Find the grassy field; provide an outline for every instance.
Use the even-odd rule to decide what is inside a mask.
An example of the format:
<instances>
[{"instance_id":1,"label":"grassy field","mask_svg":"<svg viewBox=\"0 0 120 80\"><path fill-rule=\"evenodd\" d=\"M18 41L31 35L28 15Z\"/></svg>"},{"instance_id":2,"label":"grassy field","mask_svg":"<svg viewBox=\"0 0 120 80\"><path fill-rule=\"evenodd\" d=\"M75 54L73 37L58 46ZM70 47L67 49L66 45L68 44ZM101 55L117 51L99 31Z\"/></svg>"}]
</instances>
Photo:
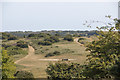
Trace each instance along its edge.
<instances>
[{"instance_id":1,"label":"grassy field","mask_svg":"<svg viewBox=\"0 0 120 80\"><path fill-rule=\"evenodd\" d=\"M30 56L29 56L25 59L21 61L17 64L16 63L17 69L18 70L25 70L29 72L33 73L34 77L37 78L46 78L47 76L46 71L45 71L47 67L49 64L50 63L54 63L57 61L48 61L50 60L43 61L39 59L75 59L72 61L67 61L69 62L73 62L81 64L85 64L84 63L86 60L86 55L90 53L84 50L87 48L83 45L81 45L74 41L72 42L67 41L63 40L61 39L63 38L60 38L60 42L54 43L52 45L46 46L38 45L37 43L41 40L43 40L43 38L37 39L28 39L22 38L22 39L11 41L3 42L6 44L15 44L17 41L22 40L30 43L34 49L34 55ZM60 55L57 55L49 57L45 57L46 54L54 52L55 51L61 52L60 53ZM14 55L13 57L15 61L16 61L26 56L27 55ZM94 39L85 37L84 38L86 39L82 41L86 42L90 42ZM27 48L24 50L30 51Z\"/></svg>"},{"instance_id":2,"label":"grassy field","mask_svg":"<svg viewBox=\"0 0 120 80\"><path fill-rule=\"evenodd\" d=\"M76 62L74 63L84 64L84 63L86 60L86 55L90 53L84 50L87 49L83 46L80 46L78 43L74 42L70 42L62 40L60 42L52 44L53 45L47 46L37 45L36 43L38 42L34 40L32 40L34 44L31 45L33 46L35 50L35 54L27 59L24 60L19 63L23 65L21 65L17 64L17 70L25 70L33 73L34 75L34 77L39 78L46 78L47 76L46 72L45 71L47 67L49 64L50 63L54 63L57 61L42 61L38 59L75 59L75 60L69 62ZM46 58L45 55L51 52L55 52L53 51L58 51L62 54L56 56L48 57Z\"/></svg>"}]
</instances>

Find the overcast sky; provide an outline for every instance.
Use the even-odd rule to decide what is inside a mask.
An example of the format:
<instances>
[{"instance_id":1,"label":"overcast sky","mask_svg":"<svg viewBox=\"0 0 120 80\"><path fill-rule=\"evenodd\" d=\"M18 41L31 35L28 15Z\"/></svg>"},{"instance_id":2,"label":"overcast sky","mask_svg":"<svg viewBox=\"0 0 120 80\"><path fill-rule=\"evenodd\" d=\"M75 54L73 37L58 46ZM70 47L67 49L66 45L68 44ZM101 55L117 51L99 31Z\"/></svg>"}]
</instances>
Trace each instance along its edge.
<instances>
[{"instance_id":1,"label":"overcast sky","mask_svg":"<svg viewBox=\"0 0 120 80\"><path fill-rule=\"evenodd\" d=\"M116 2L4 2L2 5L3 12L2 10L3 16L2 20L3 22L2 26L2 31L32 31L49 30L94 30L95 28L95 26L99 26L98 24L94 24L92 28L88 28L84 26L83 27L83 23L87 20L88 21L93 20L97 20L106 22L110 21L104 17L107 15L111 15L113 18L117 18L118 16L118 3Z\"/></svg>"}]
</instances>

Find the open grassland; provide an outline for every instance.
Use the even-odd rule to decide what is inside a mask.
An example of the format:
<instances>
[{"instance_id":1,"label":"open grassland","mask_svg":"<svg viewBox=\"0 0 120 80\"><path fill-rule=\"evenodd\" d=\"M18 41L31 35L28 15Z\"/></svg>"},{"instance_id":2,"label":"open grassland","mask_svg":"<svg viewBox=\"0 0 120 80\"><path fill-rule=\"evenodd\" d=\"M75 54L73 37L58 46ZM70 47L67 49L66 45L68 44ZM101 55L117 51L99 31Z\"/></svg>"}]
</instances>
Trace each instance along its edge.
<instances>
[{"instance_id":1,"label":"open grassland","mask_svg":"<svg viewBox=\"0 0 120 80\"><path fill-rule=\"evenodd\" d=\"M52 44L53 45L47 46L38 45L35 43L31 45L34 47L34 52L35 54L25 59L20 61L17 65L17 69L20 70L25 70L33 73L35 78L46 78L47 76L46 72L45 71L47 67L50 64L48 63L53 63L58 62L53 60L56 59L60 59L61 62L61 59L73 59L75 60L67 61L68 62L73 62L81 64L85 64L84 63L86 60L86 55L90 53L84 50L86 49L85 47L80 45L76 42L70 42L62 40L60 42ZM53 52L54 51L58 51L62 54L50 57L45 57L45 55L51 52ZM36 42L35 39L34 42Z\"/></svg>"},{"instance_id":2,"label":"open grassland","mask_svg":"<svg viewBox=\"0 0 120 80\"><path fill-rule=\"evenodd\" d=\"M15 61L21 60L16 64L17 68L18 71L23 70L28 71L32 73L33 73L34 77L37 78L46 78L47 76L46 69L49 64L50 63L54 63L59 61L63 61L60 59L74 59L70 61L65 61L68 62L73 62L81 64L85 64L84 63L86 60L86 55L90 53L84 50L87 48L83 45L81 45L76 41L70 42L72 41L66 41L62 39L64 38L59 38L60 40L60 42L54 43L53 44L48 46L38 45L37 43L42 40L44 39L42 38L36 39L32 38L34 39L26 38L21 38L23 39L15 40L13 42L13 40L5 42L3 43L8 44L16 44L17 41L22 40L28 42L33 48L34 49L28 48L24 48L22 49L28 51L28 57L27 57L26 56L27 55L20 54L19 55L15 55L12 57L16 60ZM61 52L60 53L60 55L57 55L49 57L45 57L46 54L54 52L55 51ZM90 38L82 37L85 38L84 42L90 42L94 39ZM29 51L29 50L33 50L34 51ZM29 55L30 52L30 57ZM79 38L78 36L77 38ZM24 58L24 57L26 57L26 58ZM24 59L22 59L23 57ZM58 60L56 60L57 58Z\"/></svg>"},{"instance_id":3,"label":"open grassland","mask_svg":"<svg viewBox=\"0 0 120 80\"><path fill-rule=\"evenodd\" d=\"M35 54L41 54L45 55L52 52L57 51L58 51L62 54L69 54L80 55L84 55L88 52L85 51L85 47L83 46L81 46L75 42L70 42L62 40L60 42L52 44L53 45L47 46L37 45L37 43L35 43L31 46L33 46L35 50ZM35 42L37 42L36 40Z\"/></svg>"}]
</instances>

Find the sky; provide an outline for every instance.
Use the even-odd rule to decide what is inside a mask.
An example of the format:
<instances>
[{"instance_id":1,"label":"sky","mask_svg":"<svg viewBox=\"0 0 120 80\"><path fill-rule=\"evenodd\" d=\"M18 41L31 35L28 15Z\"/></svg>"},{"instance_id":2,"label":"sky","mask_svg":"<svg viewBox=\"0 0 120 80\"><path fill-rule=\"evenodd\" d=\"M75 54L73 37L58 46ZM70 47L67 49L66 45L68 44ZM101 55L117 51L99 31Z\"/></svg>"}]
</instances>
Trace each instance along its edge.
<instances>
[{"instance_id":1,"label":"sky","mask_svg":"<svg viewBox=\"0 0 120 80\"><path fill-rule=\"evenodd\" d=\"M106 15L110 15L114 18L117 18L118 16L118 2L3 2L2 5L2 31L33 31L50 30L93 30L97 29L94 27L102 25L103 24L95 24L91 25L94 26L91 28L89 28L83 25L86 20L88 21L97 20L105 22L109 22L110 21L106 18L105 17Z\"/></svg>"}]
</instances>

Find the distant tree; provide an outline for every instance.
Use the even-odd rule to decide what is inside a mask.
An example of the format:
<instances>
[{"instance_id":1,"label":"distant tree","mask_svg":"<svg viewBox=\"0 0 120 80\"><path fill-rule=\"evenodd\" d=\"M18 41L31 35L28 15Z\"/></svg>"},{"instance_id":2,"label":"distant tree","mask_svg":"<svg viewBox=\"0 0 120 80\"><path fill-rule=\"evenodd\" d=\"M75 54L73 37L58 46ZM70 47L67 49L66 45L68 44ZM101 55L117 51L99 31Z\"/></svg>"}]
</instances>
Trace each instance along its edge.
<instances>
[{"instance_id":1,"label":"distant tree","mask_svg":"<svg viewBox=\"0 0 120 80\"><path fill-rule=\"evenodd\" d=\"M23 37L25 38L27 36L24 35Z\"/></svg>"},{"instance_id":2,"label":"distant tree","mask_svg":"<svg viewBox=\"0 0 120 80\"><path fill-rule=\"evenodd\" d=\"M55 36L60 36L60 35L56 33Z\"/></svg>"},{"instance_id":3,"label":"distant tree","mask_svg":"<svg viewBox=\"0 0 120 80\"><path fill-rule=\"evenodd\" d=\"M28 37L35 37L35 34L29 34Z\"/></svg>"}]
</instances>

